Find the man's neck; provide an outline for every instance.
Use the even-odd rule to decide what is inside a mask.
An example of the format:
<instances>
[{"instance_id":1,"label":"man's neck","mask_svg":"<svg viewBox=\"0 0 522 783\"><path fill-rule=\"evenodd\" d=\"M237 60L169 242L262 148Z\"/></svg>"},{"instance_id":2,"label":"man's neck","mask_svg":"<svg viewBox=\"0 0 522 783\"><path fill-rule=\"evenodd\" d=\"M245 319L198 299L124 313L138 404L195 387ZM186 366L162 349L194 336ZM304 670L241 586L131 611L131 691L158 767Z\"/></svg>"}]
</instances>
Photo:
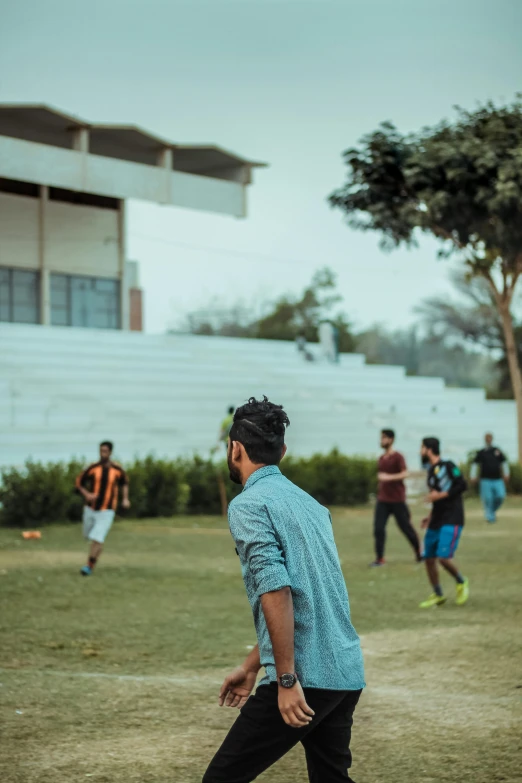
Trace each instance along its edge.
<instances>
[{"instance_id":1,"label":"man's neck","mask_svg":"<svg viewBox=\"0 0 522 783\"><path fill-rule=\"evenodd\" d=\"M388 446L390 447L386 447L384 451L384 456L388 456L394 453L394 449L393 446Z\"/></svg>"},{"instance_id":2,"label":"man's neck","mask_svg":"<svg viewBox=\"0 0 522 783\"><path fill-rule=\"evenodd\" d=\"M430 462L432 466L434 466L438 464L441 460L441 459L440 455L438 455L431 458L430 457Z\"/></svg>"},{"instance_id":3,"label":"man's neck","mask_svg":"<svg viewBox=\"0 0 522 783\"><path fill-rule=\"evenodd\" d=\"M264 467L266 467L266 464L257 464L249 463L247 467L244 468L241 472L241 482L244 487L251 475L259 470Z\"/></svg>"}]
</instances>

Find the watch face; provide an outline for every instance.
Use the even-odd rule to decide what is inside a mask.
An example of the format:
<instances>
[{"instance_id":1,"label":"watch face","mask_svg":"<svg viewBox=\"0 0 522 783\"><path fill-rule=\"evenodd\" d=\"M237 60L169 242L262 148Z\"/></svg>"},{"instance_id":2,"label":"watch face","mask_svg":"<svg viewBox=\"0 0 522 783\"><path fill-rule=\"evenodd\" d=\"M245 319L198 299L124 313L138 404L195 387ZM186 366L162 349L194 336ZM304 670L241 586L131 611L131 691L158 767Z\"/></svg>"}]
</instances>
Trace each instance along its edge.
<instances>
[{"instance_id":1,"label":"watch face","mask_svg":"<svg viewBox=\"0 0 522 783\"><path fill-rule=\"evenodd\" d=\"M293 674L283 674L280 678L280 683L282 687L287 688L291 688L295 685L297 677Z\"/></svg>"}]
</instances>

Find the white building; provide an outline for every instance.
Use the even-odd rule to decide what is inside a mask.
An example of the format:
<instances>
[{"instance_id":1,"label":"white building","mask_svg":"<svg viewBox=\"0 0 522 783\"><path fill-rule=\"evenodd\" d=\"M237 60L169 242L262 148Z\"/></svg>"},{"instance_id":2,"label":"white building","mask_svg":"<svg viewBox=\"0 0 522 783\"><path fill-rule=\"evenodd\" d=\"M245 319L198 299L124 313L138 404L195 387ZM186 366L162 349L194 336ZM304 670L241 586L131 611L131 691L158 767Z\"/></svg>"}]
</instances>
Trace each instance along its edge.
<instances>
[{"instance_id":1,"label":"white building","mask_svg":"<svg viewBox=\"0 0 522 783\"><path fill-rule=\"evenodd\" d=\"M137 288L135 267L127 264L125 241L125 200L130 198L242 217L246 217L246 190L252 179L252 169L262 165L237 156L218 147L176 144L136 127L94 124L45 106L0 105L0 322L39 323L44 325L94 327L127 329L139 326L139 297L130 293ZM130 302L135 302L136 311L131 319Z\"/></svg>"}]
</instances>

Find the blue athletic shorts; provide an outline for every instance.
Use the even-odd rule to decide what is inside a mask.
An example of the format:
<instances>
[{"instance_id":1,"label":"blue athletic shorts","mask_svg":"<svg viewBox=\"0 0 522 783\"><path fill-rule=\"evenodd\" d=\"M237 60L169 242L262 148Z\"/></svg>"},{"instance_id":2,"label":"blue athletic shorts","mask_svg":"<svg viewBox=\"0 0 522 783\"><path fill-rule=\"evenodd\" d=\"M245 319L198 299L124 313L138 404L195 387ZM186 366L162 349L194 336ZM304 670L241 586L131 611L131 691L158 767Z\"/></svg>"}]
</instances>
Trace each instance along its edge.
<instances>
[{"instance_id":1,"label":"blue athletic shorts","mask_svg":"<svg viewBox=\"0 0 522 783\"><path fill-rule=\"evenodd\" d=\"M424 558L440 558L449 559L453 557L457 548L462 531L462 526L456 525L445 525L438 529L427 529L424 540Z\"/></svg>"}]
</instances>

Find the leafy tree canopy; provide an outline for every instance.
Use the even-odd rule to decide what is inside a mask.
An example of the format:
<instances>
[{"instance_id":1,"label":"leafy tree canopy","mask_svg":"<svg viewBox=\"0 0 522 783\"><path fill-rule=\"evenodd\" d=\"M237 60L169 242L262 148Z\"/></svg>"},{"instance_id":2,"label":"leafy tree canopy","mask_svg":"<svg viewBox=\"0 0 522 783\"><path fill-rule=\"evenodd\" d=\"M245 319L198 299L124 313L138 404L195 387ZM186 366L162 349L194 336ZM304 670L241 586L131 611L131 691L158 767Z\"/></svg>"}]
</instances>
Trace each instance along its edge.
<instances>
[{"instance_id":1,"label":"leafy tree canopy","mask_svg":"<svg viewBox=\"0 0 522 783\"><path fill-rule=\"evenodd\" d=\"M416 134L403 135L390 123L383 123L378 130L364 137L359 147L350 149L343 154L349 169L347 182L330 196L330 204L345 211L350 227L381 232L383 247L389 249L402 243L411 246L418 243L417 230L429 233L447 242L442 253L460 253L472 271L489 273L494 268L507 275L522 272L522 102L518 100L512 105L500 109L489 103L473 114L458 107L457 121L452 124L445 122Z\"/></svg>"},{"instance_id":2,"label":"leafy tree canopy","mask_svg":"<svg viewBox=\"0 0 522 783\"><path fill-rule=\"evenodd\" d=\"M444 122L414 134L402 135L392 123L383 123L378 130L362 138L359 147L347 150L344 155L348 170L345 184L328 197L331 205L343 211L350 226L366 231L380 232L382 245L386 250L400 245L415 246L422 231L442 241L440 255L456 254L460 258L469 277L481 277L488 286L502 325L506 361L517 409L519 458L522 463L522 378L516 331L511 308L522 269L522 95L511 104L500 108L489 102L472 113L458 107L456 122Z\"/></svg>"}]
</instances>

